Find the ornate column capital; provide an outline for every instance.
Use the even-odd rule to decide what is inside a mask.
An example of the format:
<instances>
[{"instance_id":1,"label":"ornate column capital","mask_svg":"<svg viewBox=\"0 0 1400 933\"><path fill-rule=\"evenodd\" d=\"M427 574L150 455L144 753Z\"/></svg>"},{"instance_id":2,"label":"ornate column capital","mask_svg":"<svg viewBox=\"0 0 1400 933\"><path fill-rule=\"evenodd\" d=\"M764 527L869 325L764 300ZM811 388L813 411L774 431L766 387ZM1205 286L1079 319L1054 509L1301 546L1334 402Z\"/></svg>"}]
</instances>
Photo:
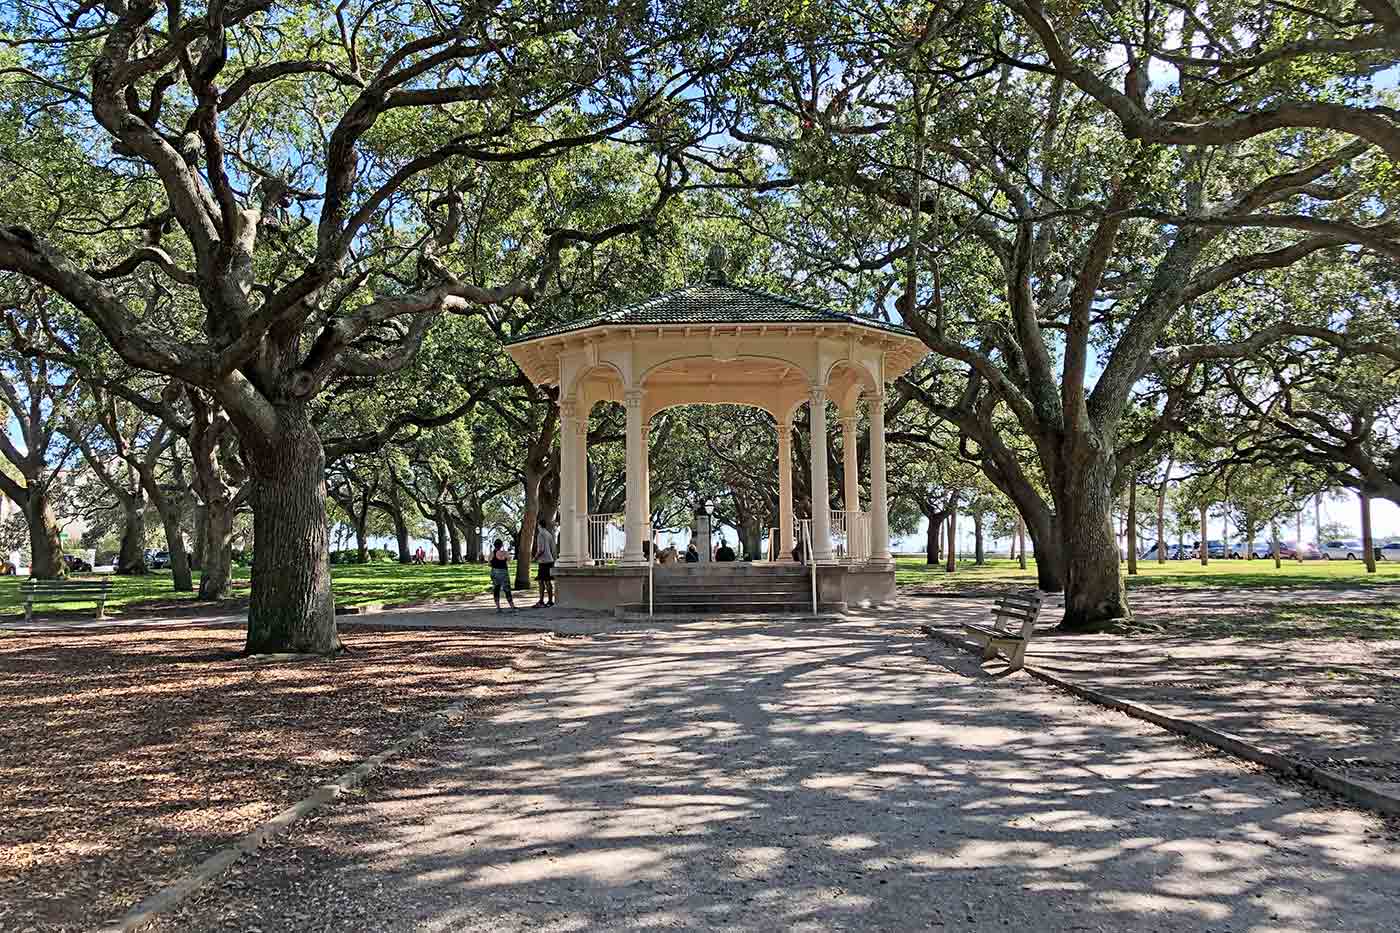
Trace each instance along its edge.
<instances>
[{"instance_id":1,"label":"ornate column capital","mask_svg":"<svg viewBox=\"0 0 1400 933\"><path fill-rule=\"evenodd\" d=\"M809 390L809 399L813 405L819 404L824 405L827 400L827 386L823 384L811 386Z\"/></svg>"},{"instance_id":2,"label":"ornate column capital","mask_svg":"<svg viewBox=\"0 0 1400 933\"><path fill-rule=\"evenodd\" d=\"M577 401L570 399L565 399L559 403L561 419L570 420L578 418L578 411L579 407Z\"/></svg>"},{"instance_id":3,"label":"ornate column capital","mask_svg":"<svg viewBox=\"0 0 1400 933\"><path fill-rule=\"evenodd\" d=\"M624 394L624 403L628 409L640 409L645 395L645 391L639 388L626 390Z\"/></svg>"},{"instance_id":4,"label":"ornate column capital","mask_svg":"<svg viewBox=\"0 0 1400 933\"><path fill-rule=\"evenodd\" d=\"M873 404L877 403L883 405L887 397L887 393L883 386L874 390L867 390L862 393L862 398L868 403Z\"/></svg>"},{"instance_id":5,"label":"ornate column capital","mask_svg":"<svg viewBox=\"0 0 1400 933\"><path fill-rule=\"evenodd\" d=\"M854 413L847 415L840 415L839 420L844 432L854 433L857 427L858 417Z\"/></svg>"}]
</instances>

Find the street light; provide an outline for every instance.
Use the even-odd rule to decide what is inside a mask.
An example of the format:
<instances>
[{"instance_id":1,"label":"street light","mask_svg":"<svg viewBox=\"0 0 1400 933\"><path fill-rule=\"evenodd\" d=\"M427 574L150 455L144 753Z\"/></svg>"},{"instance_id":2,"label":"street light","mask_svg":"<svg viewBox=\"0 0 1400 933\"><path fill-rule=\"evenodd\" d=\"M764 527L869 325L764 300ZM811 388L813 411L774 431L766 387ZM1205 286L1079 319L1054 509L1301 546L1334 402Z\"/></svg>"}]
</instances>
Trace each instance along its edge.
<instances>
[{"instance_id":1,"label":"street light","mask_svg":"<svg viewBox=\"0 0 1400 933\"><path fill-rule=\"evenodd\" d=\"M714 503L710 500L707 499L704 504L704 508L705 512L708 516L712 516L714 512Z\"/></svg>"}]
</instances>

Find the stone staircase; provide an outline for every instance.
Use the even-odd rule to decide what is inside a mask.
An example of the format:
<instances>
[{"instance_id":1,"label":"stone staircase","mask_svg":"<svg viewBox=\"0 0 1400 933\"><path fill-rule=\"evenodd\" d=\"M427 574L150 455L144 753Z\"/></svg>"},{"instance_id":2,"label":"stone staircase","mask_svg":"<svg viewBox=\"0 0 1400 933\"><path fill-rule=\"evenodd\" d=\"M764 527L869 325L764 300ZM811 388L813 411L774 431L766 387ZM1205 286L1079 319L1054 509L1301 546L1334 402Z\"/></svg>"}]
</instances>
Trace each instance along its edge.
<instances>
[{"instance_id":1,"label":"stone staircase","mask_svg":"<svg viewBox=\"0 0 1400 933\"><path fill-rule=\"evenodd\" d=\"M654 611L658 614L812 614L812 594L809 568L801 564L736 562L657 566L654 570L655 594ZM819 607L823 613L844 612L846 605L822 603ZM646 612L647 606L645 602L640 605L626 606L628 612Z\"/></svg>"}]
</instances>

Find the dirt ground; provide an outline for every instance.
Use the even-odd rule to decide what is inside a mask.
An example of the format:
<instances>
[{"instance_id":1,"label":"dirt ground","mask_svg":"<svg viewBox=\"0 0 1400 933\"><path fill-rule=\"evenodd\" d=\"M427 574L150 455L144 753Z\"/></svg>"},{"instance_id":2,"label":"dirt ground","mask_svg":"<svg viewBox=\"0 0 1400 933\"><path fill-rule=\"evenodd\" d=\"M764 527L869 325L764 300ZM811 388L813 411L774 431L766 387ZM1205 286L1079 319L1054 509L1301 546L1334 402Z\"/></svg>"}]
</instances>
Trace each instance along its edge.
<instances>
[{"instance_id":1,"label":"dirt ground","mask_svg":"<svg viewBox=\"0 0 1400 933\"><path fill-rule=\"evenodd\" d=\"M474 686L492 688L472 709L473 717L510 693L511 659L538 642L540 634L393 630L356 626L341 634L349 650L338 659L274 663L241 658L242 628L207 626L176 629L114 630L70 633L0 633L0 814L0 931L87 929L124 911L275 812L423 724L430 713L464 699Z\"/></svg>"}]
</instances>

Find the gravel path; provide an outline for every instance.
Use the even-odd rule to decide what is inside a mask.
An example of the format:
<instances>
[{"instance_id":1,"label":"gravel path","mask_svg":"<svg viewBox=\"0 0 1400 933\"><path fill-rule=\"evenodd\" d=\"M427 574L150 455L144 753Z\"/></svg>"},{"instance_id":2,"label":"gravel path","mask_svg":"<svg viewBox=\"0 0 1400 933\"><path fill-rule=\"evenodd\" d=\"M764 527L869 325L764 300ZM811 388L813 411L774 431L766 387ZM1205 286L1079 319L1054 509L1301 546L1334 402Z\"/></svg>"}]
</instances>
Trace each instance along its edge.
<instances>
[{"instance_id":1,"label":"gravel path","mask_svg":"<svg viewBox=\"0 0 1400 933\"><path fill-rule=\"evenodd\" d=\"M1138 626L1130 635L1106 634L1061 636L1050 628L1059 622L1063 604L1054 598L1041 616L1042 630L1029 646L1027 662L1072 681L1240 735L1254 743L1375 785L1389 794L1400 792L1400 632L1361 621L1329 624L1324 614L1353 604L1367 608L1394 605L1394 596L1354 591L1297 590L1286 594L1240 590L1209 593L1154 588L1132 595ZM923 599L905 596L893 613L911 621L932 617L956 635L960 619L987 619L987 599ZM1316 610L1320 621L1279 623L1275 615L1279 609Z\"/></svg>"},{"instance_id":2,"label":"gravel path","mask_svg":"<svg viewBox=\"0 0 1400 933\"><path fill-rule=\"evenodd\" d=\"M709 621L565 642L571 646L525 677L527 692L486 722L465 727L424 759L403 761L351 801L298 830L159 923L162 930L420 930L565 931L596 929L856 930L1393 930L1400 897L1400 837L1395 826L1120 715L1080 703L1023 676L989 677L966 654L918 635L908 624L873 620L835 623Z\"/></svg>"}]
</instances>

